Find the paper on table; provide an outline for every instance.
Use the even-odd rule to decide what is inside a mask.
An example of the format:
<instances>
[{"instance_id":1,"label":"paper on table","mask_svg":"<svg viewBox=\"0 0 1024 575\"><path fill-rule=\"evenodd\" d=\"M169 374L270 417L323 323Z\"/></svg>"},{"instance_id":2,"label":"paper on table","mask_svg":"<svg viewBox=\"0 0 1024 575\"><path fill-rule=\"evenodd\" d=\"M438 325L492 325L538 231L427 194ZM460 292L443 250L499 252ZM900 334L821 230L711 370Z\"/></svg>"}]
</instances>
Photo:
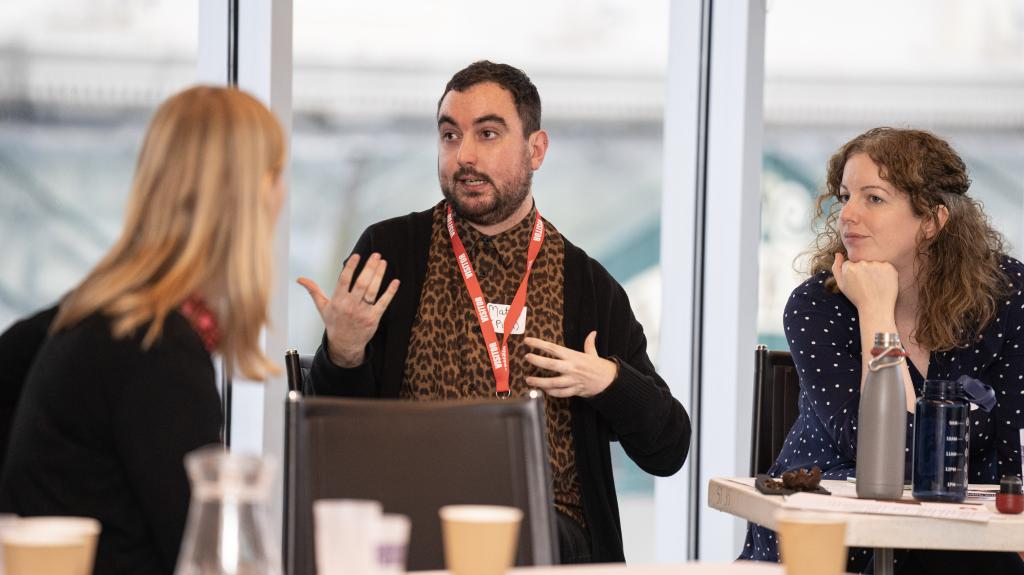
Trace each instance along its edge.
<instances>
[{"instance_id":1,"label":"paper on table","mask_svg":"<svg viewBox=\"0 0 1024 575\"><path fill-rule=\"evenodd\" d=\"M968 502L973 501L977 502L984 501L994 501L999 488L989 489L973 488L969 487L967 491L966 499Z\"/></svg>"},{"instance_id":2,"label":"paper on table","mask_svg":"<svg viewBox=\"0 0 1024 575\"><path fill-rule=\"evenodd\" d=\"M968 486L966 494L966 502L994 501L996 492L1000 489L998 485L977 484L972 484ZM842 491L835 489L831 490L834 495L840 495L852 497L856 497L856 493L855 486L856 482L854 477L848 477L847 482L852 486L848 489L841 487ZM907 500L914 500L911 494L912 489L912 485L905 485L902 499Z\"/></svg>"},{"instance_id":3,"label":"paper on table","mask_svg":"<svg viewBox=\"0 0 1024 575\"><path fill-rule=\"evenodd\" d=\"M897 502L818 495L809 493L797 493L786 498L782 507L818 511L875 514L934 518L984 523L990 520L991 514L984 505L963 505L944 503L910 502Z\"/></svg>"}]
</instances>

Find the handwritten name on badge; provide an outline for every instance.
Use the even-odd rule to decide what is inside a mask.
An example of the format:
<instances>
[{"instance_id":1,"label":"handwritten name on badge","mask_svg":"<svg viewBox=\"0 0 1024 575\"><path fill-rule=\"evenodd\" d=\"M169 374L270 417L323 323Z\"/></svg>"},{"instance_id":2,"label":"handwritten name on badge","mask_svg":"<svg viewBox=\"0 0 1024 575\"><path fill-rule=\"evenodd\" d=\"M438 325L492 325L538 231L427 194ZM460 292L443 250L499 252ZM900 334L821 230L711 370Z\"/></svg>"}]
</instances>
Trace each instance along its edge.
<instances>
[{"instance_id":1,"label":"handwritten name on badge","mask_svg":"<svg viewBox=\"0 0 1024 575\"><path fill-rule=\"evenodd\" d=\"M496 333L504 333L505 320L511 306L502 304L488 303L487 308L491 318L492 324ZM513 335L520 335L525 333L525 328L527 309L525 305L518 319L513 325L510 333Z\"/></svg>"}]
</instances>

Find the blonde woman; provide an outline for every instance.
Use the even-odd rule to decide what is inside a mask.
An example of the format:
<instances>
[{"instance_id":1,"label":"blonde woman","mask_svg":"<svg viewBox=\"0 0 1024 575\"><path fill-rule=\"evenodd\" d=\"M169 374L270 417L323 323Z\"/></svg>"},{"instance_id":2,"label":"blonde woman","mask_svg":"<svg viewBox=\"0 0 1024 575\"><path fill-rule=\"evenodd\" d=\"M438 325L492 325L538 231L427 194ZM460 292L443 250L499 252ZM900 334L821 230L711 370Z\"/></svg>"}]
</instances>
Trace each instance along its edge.
<instances>
[{"instance_id":1,"label":"blonde woman","mask_svg":"<svg viewBox=\"0 0 1024 575\"><path fill-rule=\"evenodd\" d=\"M148 129L138 161L121 237L88 276L64 298L27 378L12 429L8 457L0 483L0 504L4 510L24 515L77 515L97 518L103 523L94 573L173 573L189 503L189 487L182 460L187 452L219 440L222 416L210 353L219 352L247 378L260 379L276 369L259 347L259 332L265 321L271 274L271 237L284 193L280 177L285 154L282 130L273 115L256 99L236 89L197 86L173 96L159 108Z\"/></svg>"}]
</instances>

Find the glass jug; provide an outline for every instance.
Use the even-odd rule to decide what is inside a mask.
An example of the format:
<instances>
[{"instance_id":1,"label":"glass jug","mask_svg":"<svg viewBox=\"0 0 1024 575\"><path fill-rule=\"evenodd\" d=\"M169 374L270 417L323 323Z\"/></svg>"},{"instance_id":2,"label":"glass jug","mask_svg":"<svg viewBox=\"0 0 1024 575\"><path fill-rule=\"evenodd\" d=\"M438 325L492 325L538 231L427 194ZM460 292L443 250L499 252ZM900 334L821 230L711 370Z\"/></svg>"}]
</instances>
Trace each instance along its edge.
<instances>
[{"instance_id":1,"label":"glass jug","mask_svg":"<svg viewBox=\"0 0 1024 575\"><path fill-rule=\"evenodd\" d=\"M281 567L277 544L271 536L267 511L267 500L272 484L275 467L273 460L256 456L230 453L218 446L210 446L189 453L184 460L191 484L191 503L176 570L176 575L281 575Z\"/></svg>"}]
</instances>

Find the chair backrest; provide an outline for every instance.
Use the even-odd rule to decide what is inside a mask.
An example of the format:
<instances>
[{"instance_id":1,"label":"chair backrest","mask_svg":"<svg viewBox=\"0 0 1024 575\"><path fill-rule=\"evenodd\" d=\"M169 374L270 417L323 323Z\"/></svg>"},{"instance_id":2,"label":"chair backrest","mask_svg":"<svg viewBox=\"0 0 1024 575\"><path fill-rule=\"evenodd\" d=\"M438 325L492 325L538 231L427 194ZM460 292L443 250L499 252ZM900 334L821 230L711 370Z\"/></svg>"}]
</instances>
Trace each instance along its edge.
<instances>
[{"instance_id":1,"label":"chair backrest","mask_svg":"<svg viewBox=\"0 0 1024 575\"><path fill-rule=\"evenodd\" d=\"M286 352L285 357L285 361L289 391L295 391L302 392L303 388L303 384L310 370L313 360L314 355L300 354L293 348L289 348Z\"/></svg>"},{"instance_id":2,"label":"chair backrest","mask_svg":"<svg viewBox=\"0 0 1024 575\"><path fill-rule=\"evenodd\" d=\"M519 507L524 513L516 560L516 565L551 565L558 556L552 489L547 452L543 399L537 393L533 398L509 400L471 400L426 402L308 397L290 391L286 416L286 442L284 556L289 574L313 573L315 568L312 502L324 498L378 499L385 511L409 515L412 526L407 558L409 571L443 569L443 552L439 508L448 504L495 504Z\"/></svg>"},{"instance_id":3,"label":"chair backrest","mask_svg":"<svg viewBox=\"0 0 1024 575\"><path fill-rule=\"evenodd\" d=\"M750 469L751 476L767 472L777 457L782 448L788 433L799 413L798 401L800 392L798 376L790 353L781 351L769 351L765 345L758 345L755 351L755 367Z\"/></svg>"}]
</instances>

